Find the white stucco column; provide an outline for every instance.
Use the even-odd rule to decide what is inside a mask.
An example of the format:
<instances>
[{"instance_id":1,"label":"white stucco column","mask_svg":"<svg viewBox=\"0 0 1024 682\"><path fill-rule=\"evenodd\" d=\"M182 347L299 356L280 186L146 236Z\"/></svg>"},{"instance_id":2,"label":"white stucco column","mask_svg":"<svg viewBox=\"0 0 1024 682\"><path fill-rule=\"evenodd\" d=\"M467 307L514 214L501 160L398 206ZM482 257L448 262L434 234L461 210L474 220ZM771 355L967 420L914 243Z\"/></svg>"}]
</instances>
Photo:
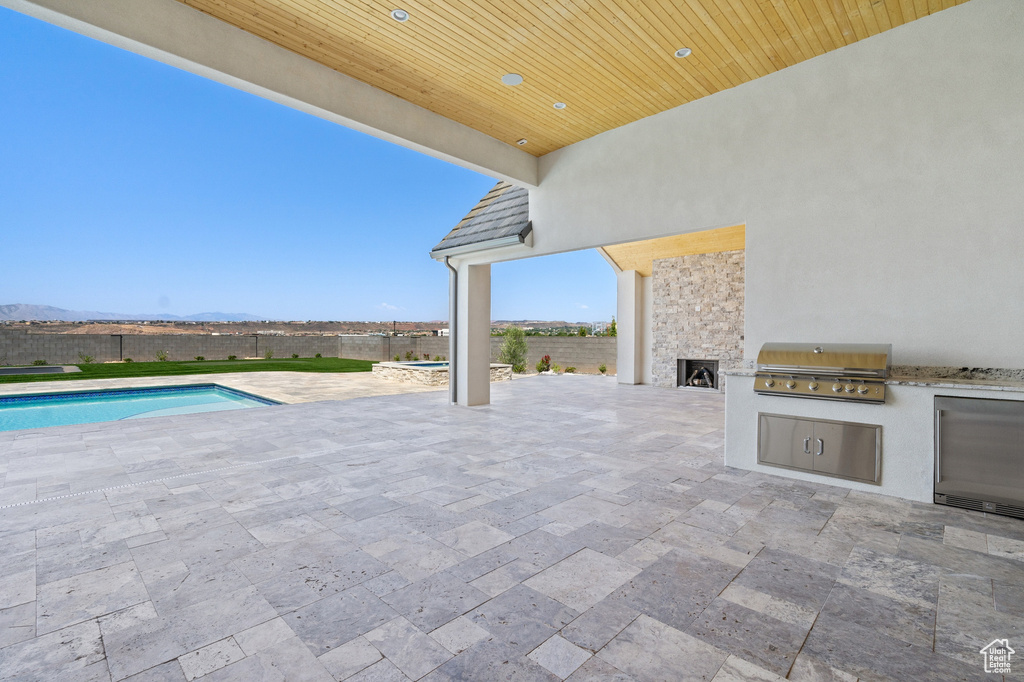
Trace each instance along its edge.
<instances>
[{"instance_id":1,"label":"white stucco column","mask_svg":"<svg viewBox=\"0 0 1024 682\"><path fill-rule=\"evenodd\" d=\"M459 267L458 299L457 382L458 404L465 406L489 404L490 372L490 264L478 265L463 265Z\"/></svg>"},{"instance_id":2,"label":"white stucco column","mask_svg":"<svg viewBox=\"0 0 1024 682\"><path fill-rule=\"evenodd\" d=\"M636 270L628 270L617 273L617 379L619 384L642 384L644 361L643 278Z\"/></svg>"}]
</instances>

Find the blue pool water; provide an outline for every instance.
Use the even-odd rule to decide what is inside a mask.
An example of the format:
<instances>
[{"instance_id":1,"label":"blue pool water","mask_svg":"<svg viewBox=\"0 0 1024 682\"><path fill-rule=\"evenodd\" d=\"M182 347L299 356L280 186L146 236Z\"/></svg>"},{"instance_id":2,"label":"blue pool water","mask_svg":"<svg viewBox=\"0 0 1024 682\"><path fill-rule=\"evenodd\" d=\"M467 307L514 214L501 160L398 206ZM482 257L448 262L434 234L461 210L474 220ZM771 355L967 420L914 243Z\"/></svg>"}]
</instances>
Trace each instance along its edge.
<instances>
[{"instance_id":1,"label":"blue pool water","mask_svg":"<svg viewBox=\"0 0 1024 682\"><path fill-rule=\"evenodd\" d=\"M0 397L0 431L18 430L61 425L81 424L131 419L240 409L279 404L275 401L212 384L186 386L26 395Z\"/></svg>"},{"instance_id":2,"label":"blue pool water","mask_svg":"<svg viewBox=\"0 0 1024 682\"><path fill-rule=\"evenodd\" d=\"M444 367L448 367L449 362L403 362L398 364L407 365L411 367L421 367L425 368Z\"/></svg>"}]
</instances>

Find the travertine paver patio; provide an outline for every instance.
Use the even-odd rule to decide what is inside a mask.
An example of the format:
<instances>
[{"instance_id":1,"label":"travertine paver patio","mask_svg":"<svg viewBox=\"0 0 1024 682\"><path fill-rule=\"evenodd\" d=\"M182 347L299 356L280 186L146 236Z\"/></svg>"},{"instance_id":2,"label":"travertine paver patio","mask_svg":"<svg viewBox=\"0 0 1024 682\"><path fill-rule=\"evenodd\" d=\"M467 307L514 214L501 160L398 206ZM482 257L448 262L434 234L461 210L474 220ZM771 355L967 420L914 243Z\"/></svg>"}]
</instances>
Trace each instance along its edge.
<instances>
[{"instance_id":1,"label":"travertine paver patio","mask_svg":"<svg viewBox=\"0 0 1024 682\"><path fill-rule=\"evenodd\" d=\"M437 392L0 434L1 505L0 521L0 678L22 680L475 680L918 680L999 679L983 673L979 649L997 636L1024 645L1024 522L724 468L722 464L722 401L720 395L618 385L608 377L540 377L493 385L491 407L449 408L446 393Z\"/></svg>"}]
</instances>

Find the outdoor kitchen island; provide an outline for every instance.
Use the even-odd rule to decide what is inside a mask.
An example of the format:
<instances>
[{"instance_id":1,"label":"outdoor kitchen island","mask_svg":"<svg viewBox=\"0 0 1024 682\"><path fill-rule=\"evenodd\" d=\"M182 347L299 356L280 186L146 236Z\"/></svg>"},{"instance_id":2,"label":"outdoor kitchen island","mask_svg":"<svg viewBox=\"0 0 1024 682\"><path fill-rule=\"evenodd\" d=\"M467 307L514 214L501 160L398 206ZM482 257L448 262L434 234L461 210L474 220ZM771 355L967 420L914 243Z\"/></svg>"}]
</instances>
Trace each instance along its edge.
<instances>
[{"instance_id":1,"label":"outdoor kitchen island","mask_svg":"<svg viewBox=\"0 0 1024 682\"><path fill-rule=\"evenodd\" d=\"M922 502L933 502L935 474L935 397L942 396L1024 401L1024 382L1018 378L971 380L902 375L896 372L885 380L886 401L879 404L803 399L781 395L758 394L754 392L755 369L725 370L725 464L732 467L889 495ZM758 414L786 415L804 419L839 421L881 426L881 472L879 484L866 483L758 463Z\"/></svg>"}]
</instances>

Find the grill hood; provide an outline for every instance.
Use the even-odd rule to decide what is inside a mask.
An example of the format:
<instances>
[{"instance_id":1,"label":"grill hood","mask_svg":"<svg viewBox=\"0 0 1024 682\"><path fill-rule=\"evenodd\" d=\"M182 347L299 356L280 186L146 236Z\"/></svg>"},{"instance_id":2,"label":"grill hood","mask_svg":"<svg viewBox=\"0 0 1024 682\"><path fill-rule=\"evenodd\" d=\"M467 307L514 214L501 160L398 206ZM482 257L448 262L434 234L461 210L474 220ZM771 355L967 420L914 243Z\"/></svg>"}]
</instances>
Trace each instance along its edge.
<instances>
[{"instance_id":1,"label":"grill hood","mask_svg":"<svg viewBox=\"0 0 1024 682\"><path fill-rule=\"evenodd\" d=\"M892 344L825 344L768 342L763 345L757 358L757 371L765 372L816 374L822 376L864 376L884 379L888 376Z\"/></svg>"}]
</instances>

